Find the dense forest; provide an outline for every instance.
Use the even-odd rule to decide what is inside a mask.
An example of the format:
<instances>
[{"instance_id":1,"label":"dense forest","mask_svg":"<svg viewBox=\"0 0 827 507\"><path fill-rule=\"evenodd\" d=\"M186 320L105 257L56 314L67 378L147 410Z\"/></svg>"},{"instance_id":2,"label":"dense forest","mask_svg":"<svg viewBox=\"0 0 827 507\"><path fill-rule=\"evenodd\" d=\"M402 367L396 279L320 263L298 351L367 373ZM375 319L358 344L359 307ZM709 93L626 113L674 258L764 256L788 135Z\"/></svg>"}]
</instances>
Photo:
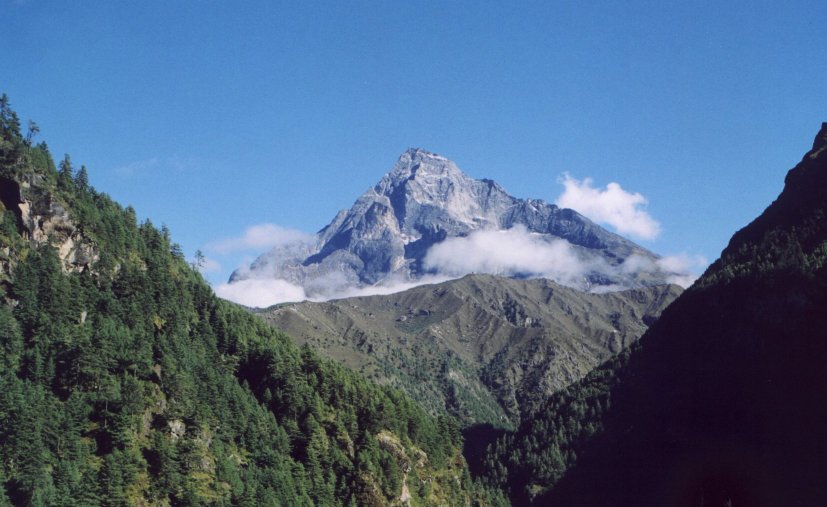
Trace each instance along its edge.
<instances>
[{"instance_id":1,"label":"dense forest","mask_svg":"<svg viewBox=\"0 0 827 507\"><path fill-rule=\"evenodd\" d=\"M777 200L751 224L735 234L719 260L671 306L637 343L569 388L550 397L542 409L513 432L502 436L473 464L491 484L506 488L513 502L519 505L752 506L827 505L827 486L822 475L827 468L827 407L823 402L827 397L827 220L827 127L824 123L811 150L787 176L785 188Z\"/></svg>"},{"instance_id":2,"label":"dense forest","mask_svg":"<svg viewBox=\"0 0 827 507\"><path fill-rule=\"evenodd\" d=\"M34 144L37 126L30 122L26 135L5 94L0 105L0 215L0 451L0 504L33 505L432 505L506 504L505 499L474 484L462 457L460 429L451 417L432 418L401 392L374 384L294 343L248 312L217 298L164 228L156 228L149 220L139 223L132 207L124 208L90 185L86 168L76 169L68 155L56 167L45 143Z\"/></svg>"}]
</instances>

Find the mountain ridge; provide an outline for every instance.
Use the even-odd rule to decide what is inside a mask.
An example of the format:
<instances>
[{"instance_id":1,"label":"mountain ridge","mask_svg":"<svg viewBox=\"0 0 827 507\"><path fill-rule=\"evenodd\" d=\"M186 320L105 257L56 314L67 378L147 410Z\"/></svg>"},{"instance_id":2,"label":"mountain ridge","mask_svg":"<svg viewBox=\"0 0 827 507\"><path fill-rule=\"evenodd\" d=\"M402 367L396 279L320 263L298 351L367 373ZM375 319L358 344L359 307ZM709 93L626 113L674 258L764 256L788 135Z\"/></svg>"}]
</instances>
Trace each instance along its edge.
<instances>
[{"instance_id":1,"label":"mountain ridge","mask_svg":"<svg viewBox=\"0 0 827 507\"><path fill-rule=\"evenodd\" d=\"M600 287L629 288L666 283L672 274L657 263L659 257L636 244L604 229L573 210L560 208L543 200L514 198L493 180L471 178L446 157L418 148L410 148L401 155L391 170L358 198L350 209L340 211L332 221L318 232L314 243L295 249L276 248L258 257L247 269L235 271L230 278L230 284L250 278L277 278L302 287L312 297L323 293L325 287L362 287L378 284L418 280L431 275L447 274L453 277L475 271L471 266L454 271L431 254L435 245L447 245L446 240L468 238L488 232L509 230L529 239L540 247L556 244L558 251L554 255L578 263L580 270L568 278L543 272L543 267L493 267L506 271L492 273L509 276L548 277L585 289ZM470 248L474 245L453 243L455 247ZM629 258L637 261L623 265Z\"/></svg>"},{"instance_id":2,"label":"mountain ridge","mask_svg":"<svg viewBox=\"0 0 827 507\"><path fill-rule=\"evenodd\" d=\"M380 381L402 388L432 413L449 412L466 425L487 423L496 426L511 426L533 411L545 397L582 377L593 368L633 343L682 290L677 286L658 286L599 294L584 293L545 279L522 280L478 274L436 284L424 285L389 295L356 297L324 302L289 303L257 312L272 325L323 354Z\"/></svg>"}]
</instances>

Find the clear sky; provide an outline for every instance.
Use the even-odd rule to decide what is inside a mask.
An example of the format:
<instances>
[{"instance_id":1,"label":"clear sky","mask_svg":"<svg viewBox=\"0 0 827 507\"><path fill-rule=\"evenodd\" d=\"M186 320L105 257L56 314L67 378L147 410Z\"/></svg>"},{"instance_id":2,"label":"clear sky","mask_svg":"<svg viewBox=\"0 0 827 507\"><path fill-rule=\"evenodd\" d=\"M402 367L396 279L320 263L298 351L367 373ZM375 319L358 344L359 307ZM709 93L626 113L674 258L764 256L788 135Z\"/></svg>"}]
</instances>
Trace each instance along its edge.
<instances>
[{"instance_id":1,"label":"clear sky","mask_svg":"<svg viewBox=\"0 0 827 507\"><path fill-rule=\"evenodd\" d=\"M92 184L158 225L167 224L188 255L201 248L222 267L206 275L214 283L222 282L245 256L255 256L266 248L218 252L215 247L261 223L315 233L389 170L403 149L417 146L448 156L472 177L496 179L514 196L542 198L553 203L564 190L564 174L602 189L612 182L646 198L648 216L659 223L660 234L651 239L632 238L657 253L701 255L714 261L732 233L760 213L780 192L785 174L809 148L821 122L827 120L827 1L677 2L485 2L353 1L341 2L77 1L0 0L0 85L23 120L36 120L56 159L69 152L76 165L86 164Z\"/></svg>"}]
</instances>

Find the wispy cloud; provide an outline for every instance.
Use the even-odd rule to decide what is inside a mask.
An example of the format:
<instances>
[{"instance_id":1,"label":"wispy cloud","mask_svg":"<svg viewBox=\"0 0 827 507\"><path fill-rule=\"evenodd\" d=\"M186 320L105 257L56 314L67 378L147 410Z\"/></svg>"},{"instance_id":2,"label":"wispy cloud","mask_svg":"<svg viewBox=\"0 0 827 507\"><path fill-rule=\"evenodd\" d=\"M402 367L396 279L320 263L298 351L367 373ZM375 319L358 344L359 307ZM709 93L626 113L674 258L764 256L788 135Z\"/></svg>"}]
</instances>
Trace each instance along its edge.
<instances>
[{"instance_id":1,"label":"wispy cloud","mask_svg":"<svg viewBox=\"0 0 827 507\"><path fill-rule=\"evenodd\" d=\"M693 284L703 270L709 265L709 261L702 255L693 255L686 252L662 257L654 261L648 258L637 255L633 255L626 259L620 268L625 274L643 271L660 271L665 277L667 282L676 284L686 288Z\"/></svg>"},{"instance_id":2,"label":"wispy cloud","mask_svg":"<svg viewBox=\"0 0 827 507\"><path fill-rule=\"evenodd\" d=\"M247 227L242 235L235 237L223 239L209 244L206 248L213 251L224 254L248 250L257 250L298 243L311 243L316 236L294 229L286 228L275 224L265 223Z\"/></svg>"},{"instance_id":3,"label":"wispy cloud","mask_svg":"<svg viewBox=\"0 0 827 507\"><path fill-rule=\"evenodd\" d=\"M658 266L667 273L667 281L681 286L686 288L693 284L700 274L709 264L708 259L701 255L693 255L684 253L663 257L657 261Z\"/></svg>"},{"instance_id":4,"label":"wispy cloud","mask_svg":"<svg viewBox=\"0 0 827 507\"><path fill-rule=\"evenodd\" d=\"M138 161L134 161L124 165L116 167L114 171L118 174L124 177L132 177L151 172L160 170L181 172L196 169L201 163L195 158L191 158L174 156L163 158L154 157L147 159Z\"/></svg>"},{"instance_id":5,"label":"wispy cloud","mask_svg":"<svg viewBox=\"0 0 827 507\"><path fill-rule=\"evenodd\" d=\"M436 275L429 275L413 281L391 280L386 280L379 284L358 288L353 288L339 292L335 295L335 299L379 295L387 295L411 289L419 286L426 285L436 284L456 278L452 276Z\"/></svg>"},{"instance_id":6,"label":"wispy cloud","mask_svg":"<svg viewBox=\"0 0 827 507\"><path fill-rule=\"evenodd\" d=\"M220 262L212 258L204 257L199 261L195 259L191 259L190 261L196 268L199 272L203 274L210 273L217 273L222 270L222 266Z\"/></svg>"},{"instance_id":7,"label":"wispy cloud","mask_svg":"<svg viewBox=\"0 0 827 507\"><path fill-rule=\"evenodd\" d=\"M455 278L454 276L440 274L438 275L428 275L412 280L392 275L373 285L361 286L350 284L340 283L336 276L330 276L315 280L307 287L308 299L315 301L324 301L336 299L377 295L387 295L407 290L418 286L439 283Z\"/></svg>"},{"instance_id":8,"label":"wispy cloud","mask_svg":"<svg viewBox=\"0 0 827 507\"><path fill-rule=\"evenodd\" d=\"M585 255L565 240L560 239L550 240L538 234L528 232L524 227L519 226L505 231L477 231L464 238L450 238L432 247L427 254L425 260L425 266L442 276L456 277L471 273L487 273L506 276L520 276L548 278L567 286L599 292L624 289L628 286L590 286L585 280L592 275L604 275L612 278L641 272L660 273L668 282L687 287L694 283L700 273L708 264L708 260L703 256L684 253L654 259L633 254L618 266L610 265L601 258Z\"/></svg>"},{"instance_id":9,"label":"wispy cloud","mask_svg":"<svg viewBox=\"0 0 827 507\"><path fill-rule=\"evenodd\" d=\"M560 207L573 209L597 222L610 225L620 234L626 234L643 239L654 239L660 234L660 224L649 215L645 208L648 201L642 194L625 191L617 182L610 182L605 189L593 187L593 181L590 177L579 181L566 173L560 180L564 187L564 191L557 199L555 203Z\"/></svg>"}]
</instances>

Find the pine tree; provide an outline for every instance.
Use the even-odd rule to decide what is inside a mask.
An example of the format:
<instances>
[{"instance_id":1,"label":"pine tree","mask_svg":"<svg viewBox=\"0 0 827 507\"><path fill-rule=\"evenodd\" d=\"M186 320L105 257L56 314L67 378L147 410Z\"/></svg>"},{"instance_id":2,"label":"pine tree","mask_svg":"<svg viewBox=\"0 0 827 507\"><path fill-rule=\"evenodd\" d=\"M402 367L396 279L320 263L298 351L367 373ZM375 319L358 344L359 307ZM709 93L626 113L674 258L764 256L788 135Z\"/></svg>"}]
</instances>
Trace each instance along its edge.
<instances>
[{"instance_id":1,"label":"pine tree","mask_svg":"<svg viewBox=\"0 0 827 507\"><path fill-rule=\"evenodd\" d=\"M65 154L63 160L59 163L58 178L58 188L68 192L74 191L74 183L72 162L69 154Z\"/></svg>"}]
</instances>

